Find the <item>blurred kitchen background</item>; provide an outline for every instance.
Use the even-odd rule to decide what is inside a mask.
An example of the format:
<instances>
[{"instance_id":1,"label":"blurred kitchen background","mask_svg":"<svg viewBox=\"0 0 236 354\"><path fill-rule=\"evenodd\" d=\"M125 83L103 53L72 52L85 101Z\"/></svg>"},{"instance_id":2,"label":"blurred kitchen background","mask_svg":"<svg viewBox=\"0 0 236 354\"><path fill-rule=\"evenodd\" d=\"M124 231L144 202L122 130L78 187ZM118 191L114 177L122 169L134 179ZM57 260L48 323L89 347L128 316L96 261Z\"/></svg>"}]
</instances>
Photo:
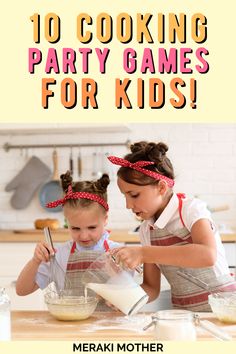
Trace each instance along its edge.
<instances>
[{"instance_id":1,"label":"blurred kitchen background","mask_svg":"<svg viewBox=\"0 0 236 354\"><path fill-rule=\"evenodd\" d=\"M236 124L167 124L92 125L50 124L45 125L33 124L0 124L0 229L26 229L34 227L34 220L40 218L57 218L63 227L64 221L62 212L56 213L45 210L40 206L39 195L40 188L37 188L28 205L23 209L14 209L10 201L14 191L5 191L6 186L25 166L32 156L36 156L48 166L53 172L53 164L52 159L53 147L48 148L30 147L32 145L43 145L51 144L57 150L59 175L70 168L70 159L73 159L74 180L97 178L103 172L109 173L111 180L109 188L109 201L110 209L109 228L133 229L139 224L131 212L125 209L125 202L116 185L116 167L107 162L106 155L113 154L121 157L128 152L127 141L135 142L140 140L163 141L169 145L169 156L175 168L176 180L176 191L198 196L206 201L212 211L221 209L214 213L214 218L221 230L229 231L236 226ZM78 171L78 159L81 159L81 172ZM10 145L15 145L19 148L12 149ZM88 146L95 143L97 146ZM120 144L113 147L112 144ZM58 145L66 145L59 148ZM26 187L23 193L27 193Z\"/></svg>"},{"instance_id":2,"label":"blurred kitchen background","mask_svg":"<svg viewBox=\"0 0 236 354\"><path fill-rule=\"evenodd\" d=\"M139 226L139 222L132 213L125 208L125 200L119 191L116 182L116 175L117 167L107 162L106 156L113 154L119 156L123 156L129 151L127 147L128 143L143 140L156 141L163 141L169 145L169 156L175 168L176 182L175 191L197 196L205 200L219 228L230 270L235 277L236 270L236 124L170 124L154 124L104 125L100 124L86 125L65 124L61 125L49 124L45 125L33 124L0 124L0 285L5 287L11 299L12 309L18 310L23 309L46 310L43 294L41 290L25 297L18 297L15 292L15 283L21 269L32 256L37 242L43 240L43 230L35 230L35 219L58 219L60 228L53 231L53 239L55 243L61 243L69 239L68 231L64 229L64 218L62 212L54 212L54 209L46 210L40 204L40 192L43 185L52 179L53 173L53 152L57 151L59 175L70 168L73 160L73 172L74 180L83 179L97 179L104 172L109 173L111 180L108 192L110 209L108 226L111 230L111 238L126 245L139 244L138 234L133 232ZM160 297L152 303L146 305L145 310L152 311L170 307L169 285L162 275ZM17 182L17 192L13 188ZM141 278L137 276L137 281L142 282Z\"/></svg>"}]
</instances>

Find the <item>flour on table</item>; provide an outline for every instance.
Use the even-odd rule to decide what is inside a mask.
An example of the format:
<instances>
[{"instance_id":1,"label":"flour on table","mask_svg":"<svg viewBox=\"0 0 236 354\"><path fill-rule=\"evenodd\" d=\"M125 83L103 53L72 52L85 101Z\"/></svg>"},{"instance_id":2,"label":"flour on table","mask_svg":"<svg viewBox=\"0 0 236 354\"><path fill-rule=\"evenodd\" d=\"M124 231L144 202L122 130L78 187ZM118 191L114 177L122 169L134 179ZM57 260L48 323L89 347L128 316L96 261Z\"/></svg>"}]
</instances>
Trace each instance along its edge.
<instances>
[{"instance_id":1,"label":"flour on table","mask_svg":"<svg viewBox=\"0 0 236 354\"><path fill-rule=\"evenodd\" d=\"M138 332L143 332L143 327L144 327L151 322L151 316L138 314L140 315L131 316L127 316L115 318L114 319L110 318L106 318L106 316L104 316L104 318L96 320L94 323L90 324L81 325L80 330L83 332L91 332L110 329L115 330L122 330Z\"/></svg>"}]
</instances>

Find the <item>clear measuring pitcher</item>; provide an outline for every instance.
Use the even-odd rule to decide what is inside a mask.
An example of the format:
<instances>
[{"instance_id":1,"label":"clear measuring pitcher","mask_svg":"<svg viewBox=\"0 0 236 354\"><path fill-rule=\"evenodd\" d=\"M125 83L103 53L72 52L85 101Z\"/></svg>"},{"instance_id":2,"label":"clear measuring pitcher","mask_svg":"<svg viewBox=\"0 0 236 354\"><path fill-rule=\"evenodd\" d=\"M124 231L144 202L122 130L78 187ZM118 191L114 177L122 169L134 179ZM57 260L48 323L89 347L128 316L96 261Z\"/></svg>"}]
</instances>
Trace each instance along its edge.
<instances>
[{"instance_id":1,"label":"clear measuring pitcher","mask_svg":"<svg viewBox=\"0 0 236 354\"><path fill-rule=\"evenodd\" d=\"M141 286L136 283L131 274L131 273L123 269L115 263L109 253L105 253L94 261L85 272L82 278L83 283L85 284L85 288L92 290L102 297L121 311L127 315L135 314L148 302L148 296Z\"/></svg>"}]
</instances>

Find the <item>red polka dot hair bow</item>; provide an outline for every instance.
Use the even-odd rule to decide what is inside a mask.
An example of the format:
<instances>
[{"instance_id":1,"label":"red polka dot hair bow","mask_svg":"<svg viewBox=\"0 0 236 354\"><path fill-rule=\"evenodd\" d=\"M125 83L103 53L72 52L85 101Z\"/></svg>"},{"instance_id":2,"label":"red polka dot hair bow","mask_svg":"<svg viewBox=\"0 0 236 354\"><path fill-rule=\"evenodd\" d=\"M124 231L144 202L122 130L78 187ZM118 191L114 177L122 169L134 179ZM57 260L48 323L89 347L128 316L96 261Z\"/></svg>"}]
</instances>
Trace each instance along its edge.
<instances>
[{"instance_id":1,"label":"red polka dot hair bow","mask_svg":"<svg viewBox=\"0 0 236 354\"><path fill-rule=\"evenodd\" d=\"M134 163L131 163L130 161L114 156L109 156L108 158L111 163L124 167L130 168L138 171L148 176L157 180L165 180L169 187L173 187L175 182L174 181L174 180L156 172L145 169L143 167L155 164L154 162L150 161L138 161Z\"/></svg>"},{"instance_id":2,"label":"red polka dot hair bow","mask_svg":"<svg viewBox=\"0 0 236 354\"><path fill-rule=\"evenodd\" d=\"M106 211L110 210L109 209L109 207L107 203L103 198L98 195L92 193L86 192L73 192L72 187L71 185L70 185L66 194L64 197L64 198L51 202L47 203L46 206L48 208L54 208L60 205L64 205L66 201L70 200L83 199L88 199L96 202L103 206Z\"/></svg>"}]
</instances>

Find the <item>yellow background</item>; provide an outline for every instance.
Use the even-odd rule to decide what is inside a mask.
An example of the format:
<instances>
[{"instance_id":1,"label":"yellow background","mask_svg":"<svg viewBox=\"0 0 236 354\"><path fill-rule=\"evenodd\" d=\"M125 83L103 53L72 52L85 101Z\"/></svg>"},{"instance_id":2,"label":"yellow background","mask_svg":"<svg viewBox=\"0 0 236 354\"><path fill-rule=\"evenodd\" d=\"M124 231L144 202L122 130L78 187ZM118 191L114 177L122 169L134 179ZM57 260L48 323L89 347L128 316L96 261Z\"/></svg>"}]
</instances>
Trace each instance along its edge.
<instances>
[{"instance_id":1,"label":"yellow background","mask_svg":"<svg viewBox=\"0 0 236 354\"><path fill-rule=\"evenodd\" d=\"M235 2L231 0L218 1L164 0L160 1L148 0L121 0L117 1L107 0L54 0L48 1L24 0L20 2L10 0L5 2L0 14L1 52L0 62L1 66L1 95L0 122L25 123L73 123L112 122L116 123L143 122L236 122L235 95L235 10ZM183 12L187 14L188 34L190 30L189 19L194 12L202 12L208 19L208 39L202 46L206 47L210 53L208 59L210 66L209 73L197 77L198 81L198 91L197 110L192 110L187 103L185 108L176 110L168 102L162 109L152 110L148 108L141 110L137 108L116 110L115 103L114 77L124 78L130 76L124 73L119 65L122 59L121 53L125 46L120 45L115 39L108 46L112 53L112 59L108 58L106 75L98 74L96 60L91 61L91 75L86 75L97 80L101 91L98 110L85 110L80 107L80 95L76 108L69 110L65 109L61 104L58 90L55 98L50 99L49 109L45 110L41 107L41 78L46 76L43 72L43 64L34 76L28 73L28 64L27 55L29 47L39 47L45 55L47 47L53 46L43 41L38 46L33 43L33 27L29 17L37 11L42 17L49 12L54 12L60 16L62 24L62 34L60 42L54 46L58 48L69 47L76 49L82 46L76 39L76 17L78 13L86 12L94 16L103 11L108 13L115 18L117 13L126 12L133 16L138 12L144 13L149 12L155 14L159 12L166 14L172 12L177 14ZM67 354L72 352L72 342L12 342L10 343L0 343L0 352L4 354L29 353L40 354L44 352L53 352ZM215 354L224 352L235 353L235 342L230 343L208 342L198 342L196 343L166 343L164 353L196 353L208 351ZM104 47L98 41L94 40L88 47ZM142 46L138 46L134 39L129 46L141 51ZM138 77L148 78L148 75L142 76L138 72L130 77L134 80ZM182 46L194 47L194 43L190 40ZM78 75L69 75L77 81L82 76L78 71ZM56 77L60 83L60 75L51 74ZM131 92L135 96L136 85ZM171 75L163 80L167 83ZM150 48L159 47L157 43Z\"/></svg>"},{"instance_id":2,"label":"yellow background","mask_svg":"<svg viewBox=\"0 0 236 354\"><path fill-rule=\"evenodd\" d=\"M68 341L68 342L63 341L59 342L20 342L16 342L0 343L0 352L4 354L12 354L21 353L28 354L32 353L35 354L50 353L65 354L80 353L79 351L73 352L73 342ZM235 349L236 347L235 342L223 342L213 341L211 342L169 342L163 342L163 352L159 351L158 353L169 354L190 354L209 353L220 354L224 352L228 354L235 353ZM118 352L114 350L113 354L117 354ZM148 354L148 352L146 351L142 353ZM130 353L137 354L134 352L128 352ZM78 344L79 340L75 342ZM102 353L101 351L96 353ZM125 352L119 352L120 354ZM130 342L126 342L127 344Z\"/></svg>"},{"instance_id":3,"label":"yellow background","mask_svg":"<svg viewBox=\"0 0 236 354\"><path fill-rule=\"evenodd\" d=\"M25 0L20 2L10 1L5 3L0 15L1 51L1 97L0 122L64 123L113 122L125 123L130 122L236 122L235 95L235 73L234 69L236 52L235 45L235 22L234 1L230 0L220 1L183 1L123 0L115 1L107 0L99 1L89 0L45 1ZM196 44L190 38L191 27L190 23L191 15L197 12L203 13L207 18L208 24L208 39L201 46L206 47L210 53L206 58L210 65L210 70L207 74L177 75L186 80L194 76L197 80L197 109L191 109L189 102L189 91L186 87L183 92L187 95L187 105L181 109L174 109L168 101L170 93L168 85L172 75L159 75L167 85L166 105L160 109L150 109L146 98L146 109L139 109L135 107L136 95L136 78L140 77L146 80L146 89L149 75L141 75L139 71L132 75L126 74L122 69L122 52L126 46L121 44L116 40L114 30L114 37L112 42L104 45L95 39L87 45L82 45L76 38L76 15L85 11L95 18L98 13L107 12L112 16L115 24L116 15L121 12L128 12L135 20L135 14L139 12L144 13L149 12L153 14L153 19L150 26L154 38L156 33L155 26L156 14L160 12L166 14L172 12L177 14L183 12L187 14L187 43L180 46L196 48ZM80 69L80 58L78 54L76 65L78 74L44 75L44 70L47 48L52 46L58 49L58 57L60 66L60 48L69 47L75 50L84 46L93 48L106 46L112 49L107 61L107 72L104 76L98 73L98 65L95 55L91 56L90 68L91 72L85 76ZM29 18L35 13L40 13L42 20L49 11L58 14L61 20L61 40L56 44L49 44L42 38L41 43L37 45L33 41L33 25ZM81 108L80 83L80 77L92 77L98 82L98 99L99 109L85 109ZM60 102L60 80L67 76L71 77L78 83L78 105L72 109L65 109ZM115 109L115 90L114 77L124 78L129 77L133 80L128 91L132 99L133 109ZM49 109L43 109L41 105L41 77L55 77L58 83L55 89L55 98L49 98ZM37 47L43 51L43 60L33 76L28 73L28 47ZM138 45L135 39L127 46L137 49L138 53L142 53L142 47L151 47L154 53L159 46L168 48L169 43L163 44L156 43L151 45ZM159 77L157 72L149 77ZM176 42L175 47L180 45Z\"/></svg>"}]
</instances>

